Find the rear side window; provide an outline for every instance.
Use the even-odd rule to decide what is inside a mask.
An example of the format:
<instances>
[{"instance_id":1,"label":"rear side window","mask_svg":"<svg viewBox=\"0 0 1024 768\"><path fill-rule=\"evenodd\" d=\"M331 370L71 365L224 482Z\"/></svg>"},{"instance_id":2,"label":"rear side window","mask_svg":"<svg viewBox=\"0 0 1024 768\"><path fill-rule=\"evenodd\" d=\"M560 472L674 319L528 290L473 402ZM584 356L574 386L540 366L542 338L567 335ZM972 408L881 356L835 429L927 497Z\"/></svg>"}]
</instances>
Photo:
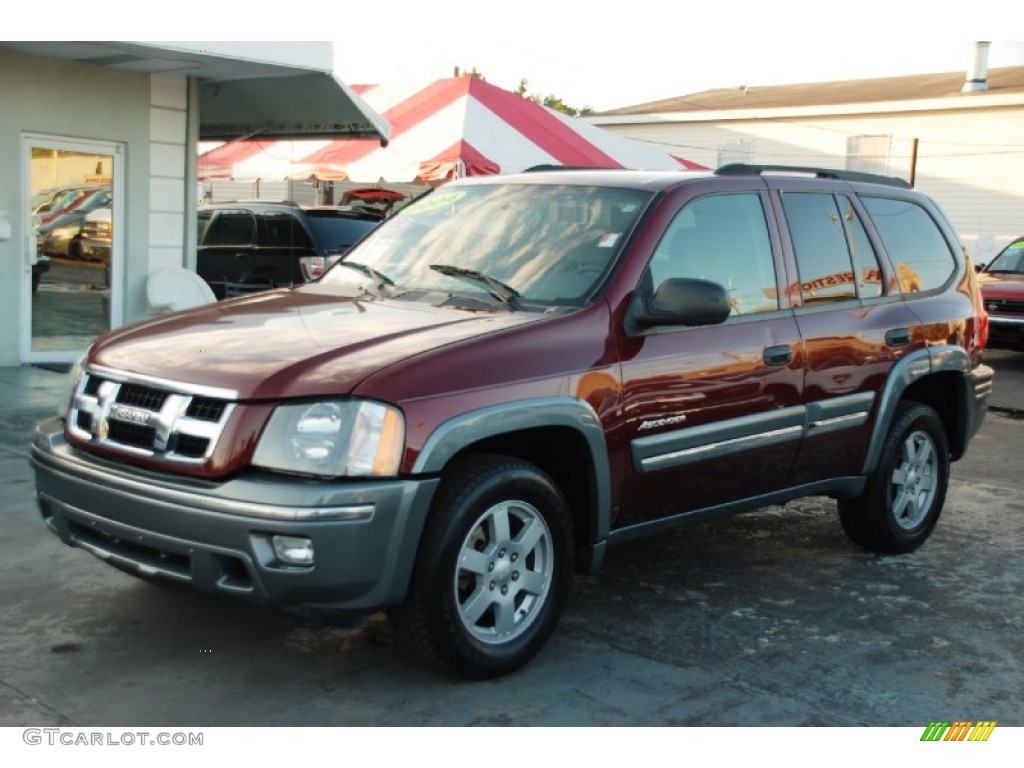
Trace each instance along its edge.
<instances>
[{"instance_id":1,"label":"rear side window","mask_svg":"<svg viewBox=\"0 0 1024 768\"><path fill-rule=\"evenodd\" d=\"M802 303L813 304L846 301L877 297L883 294L882 274L877 257L850 199L846 196L821 193L784 193L782 199L800 278Z\"/></svg>"},{"instance_id":2,"label":"rear side window","mask_svg":"<svg viewBox=\"0 0 1024 768\"><path fill-rule=\"evenodd\" d=\"M260 238L260 245L266 247L297 248L305 250L313 250L313 245L308 233L290 212L272 212L261 214L263 226Z\"/></svg>"},{"instance_id":3,"label":"rear side window","mask_svg":"<svg viewBox=\"0 0 1024 768\"><path fill-rule=\"evenodd\" d=\"M728 290L733 315L778 310L778 293L769 233L760 196L755 193L725 193L696 198L685 205L670 224L652 257L649 268L654 289L667 278L699 278L719 283Z\"/></svg>"},{"instance_id":4,"label":"rear side window","mask_svg":"<svg viewBox=\"0 0 1024 768\"><path fill-rule=\"evenodd\" d=\"M212 220L201 243L206 246L240 245L252 245L255 241L255 218L247 211L222 211Z\"/></svg>"},{"instance_id":5,"label":"rear side window","mask_svg":"<svg viewBox=\"0 0 1024 768\"><path fill-rule=\"evenodd\" d=\"M867 210L894 265L901 288L906 293L932 290L945 284L956 268L955 256L932 216L921 206L910 201L887 198L862 196L861 200Z\"/></svg>"},{"instance_id":6,"label":"rear side window","mask_svg":"<svg viewBox=\"0 0 1024 768\"><path fill-rule=\"evenodd\" d=\"M367 233L375 228L381 222L377 220L335 215L314 210L307 215L307 220L322 247L329 253L343 253Z\"/></svg>"}]
</instances>

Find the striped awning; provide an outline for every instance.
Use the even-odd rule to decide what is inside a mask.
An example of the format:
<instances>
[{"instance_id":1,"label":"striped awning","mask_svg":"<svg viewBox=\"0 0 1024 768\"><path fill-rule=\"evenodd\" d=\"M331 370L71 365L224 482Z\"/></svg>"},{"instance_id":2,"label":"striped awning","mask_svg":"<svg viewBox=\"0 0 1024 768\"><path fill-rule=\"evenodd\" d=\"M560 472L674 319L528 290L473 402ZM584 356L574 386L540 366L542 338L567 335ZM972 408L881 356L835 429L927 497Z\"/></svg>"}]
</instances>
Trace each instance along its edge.
<instances>
[{"instance_id":1,"label":"striped awning","mask_svg":"<svg viewBox=\"0 0 1024 768\"><path fill-rule=\"evenodd\" d=\"M281 141L251 140L225 144L199 156L199 179L300 179L347 180L361 183L438 181L454 177L518 172L532 166L547 164L593 167L647 169L699 169L703 167L647 144L622 137L580 119L569 117L477 78L457 77L424 84L409 83L350 87L367 104L393 127L386 148L373 139L341 139L330 141Z\"/></svg>"}]
</instances>

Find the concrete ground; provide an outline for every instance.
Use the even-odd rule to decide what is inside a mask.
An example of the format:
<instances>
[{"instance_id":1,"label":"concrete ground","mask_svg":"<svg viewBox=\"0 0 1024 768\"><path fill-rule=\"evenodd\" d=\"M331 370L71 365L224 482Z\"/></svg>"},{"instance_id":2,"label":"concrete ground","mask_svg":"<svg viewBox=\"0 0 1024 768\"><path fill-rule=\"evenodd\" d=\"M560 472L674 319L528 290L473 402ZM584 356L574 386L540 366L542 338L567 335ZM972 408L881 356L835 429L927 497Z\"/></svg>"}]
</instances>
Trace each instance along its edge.
<instances>
[{"instance_id":1,"label":"concrete ground","mask_svg":"<svg viewBox=\"0 0 1024 768\"><path fill-rule=\"evenodd\" d=\"M1024 667L1020 662L1024 626L1024 496L1024 354L994 352L987 355L997 372L993 407L967 458L955 465L944 515L929 542L914 554L889 558L865 553L845 540L830 500L810 499L613 548L600 575L579 579L564 619L541 655L519 673L482 684L457 681L414 664L398 653L380 616L358 630L317 626L259 607L143 583L63 544L45 529L35 508L27 445L32 424L52 413L65 395L64 376L34 367L0 369L0 509L5 524L0 543L0 726L57 726L412 725L821 725L926 726L931 720L997 720L1001 726L1024 726Z\"/></svg>"}]
</instances>

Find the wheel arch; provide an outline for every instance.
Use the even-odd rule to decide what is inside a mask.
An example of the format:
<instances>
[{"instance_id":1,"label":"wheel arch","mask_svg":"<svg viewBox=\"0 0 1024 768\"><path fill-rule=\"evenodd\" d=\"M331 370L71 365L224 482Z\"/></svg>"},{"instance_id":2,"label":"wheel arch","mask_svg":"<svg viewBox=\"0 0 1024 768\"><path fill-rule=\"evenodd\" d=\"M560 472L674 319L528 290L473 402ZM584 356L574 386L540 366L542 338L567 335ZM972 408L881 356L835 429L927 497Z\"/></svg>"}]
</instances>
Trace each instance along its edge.
<instances>
[{"instance_id":1,"label":"wheel arch","mask_svg":"<svg viewBox=\"0 0 1024 768\"><path fill-rule=\"evenodd\" d=\"M461 414L439 425L426 441L412 468L413 473L441 474L453 460L471 453L494 453L512 456L531 462L551 476L566 497L572 513L576 539L577 561L582 569L594 571L599 567L610 528L611 484L609 461L603 429L596 413L586 401L569 397L530 398Z\"/></svg>"},{"instance_id":2,"label":"wheel arch","mask_svg":"<svg viewBox=\"0 0 1024 768\"><path fill-rule=\"evenodd\" d=\"M946 432L951 460L955 461L964 454L969 438L969 401L973 396L968 374L971 368L970 360L965 350L957 346L944 345L916 351L906 356L894 366L881 393L876 420L863 470L864 474L870 474L876 468L883 444L900 402L905 399L927 404L937 412Z\"/></svg>"}]
</instances>

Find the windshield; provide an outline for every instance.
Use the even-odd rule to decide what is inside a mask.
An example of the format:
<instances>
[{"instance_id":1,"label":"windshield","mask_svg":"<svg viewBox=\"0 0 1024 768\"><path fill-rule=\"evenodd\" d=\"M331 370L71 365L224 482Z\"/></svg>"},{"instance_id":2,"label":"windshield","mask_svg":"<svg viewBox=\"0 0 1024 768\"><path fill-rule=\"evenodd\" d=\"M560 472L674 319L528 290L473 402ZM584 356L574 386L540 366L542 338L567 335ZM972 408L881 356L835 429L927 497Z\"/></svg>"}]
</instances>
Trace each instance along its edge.
<instances>
[{"instance_id":1,"label":"windshield","mask_svg":"<svg viewBox=\"0 0 1024 768\"><path fill-rule=\"evenodd\" d=\"M1003 272L1024 273L1024 239L1013 242L996 257L986 268L986 272Z\"/></svg>"},{"instance_id":2,"label":"windshield","mask_svg":"<svg viewBox=\"0 0 1024 768\"><path fill-rule=\"evenodd\" d=\"M652 194L646 191L589 186L537 184L487 184L441 189L403 208L344 258L320 280L320 285L350 291L354 285L365 287L371 274L386 277L390 295L439 292L445 295L475 295L507 305L582 305L615 259L628 234ZM376 280L378 290L385 281Z\"/></svg>"},{"instance_id":3,"label":"windshield","mask_svg":"<svg viewBox=\"0 0 1024 768\"><path fill-rule=\"evenodd\" d=\"M333 212L323 211L307 211L307 219L314 233L317 240L328 253L342 253L363 237L367 233L374 229L380 222L376 219L368 218L364 219L345 215L338 215Z\"/></svg>"}]
</instances>

